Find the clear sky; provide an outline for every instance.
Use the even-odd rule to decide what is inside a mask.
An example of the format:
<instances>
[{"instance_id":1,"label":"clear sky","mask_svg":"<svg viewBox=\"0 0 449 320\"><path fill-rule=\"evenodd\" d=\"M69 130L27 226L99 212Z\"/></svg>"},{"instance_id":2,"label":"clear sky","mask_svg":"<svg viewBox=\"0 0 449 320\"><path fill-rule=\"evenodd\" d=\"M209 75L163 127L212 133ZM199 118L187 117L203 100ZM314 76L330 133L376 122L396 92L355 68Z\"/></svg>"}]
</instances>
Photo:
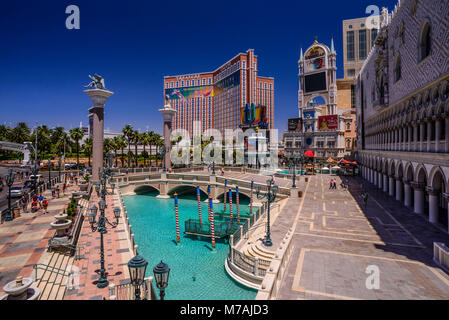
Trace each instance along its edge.
<instances>
[{"instance_id":1,"label":"clear sky","mask_svg":"<svg viewBox=\"0 0 449 320\"><path fill-rule=\"evenodd\" d=\"M259 75L275 77L275 126L282 132L287 128L287 119L297 116L298 62L301 46L305 49L313 43L315 35L328 46L333 35L338 57L338 78L343 77L342 20L370 16L364 12L369 5L385 6L392 10L397 0L283 1L115 1L47 0L35 1L16 0L0 2L0 123L11 125L23 120L33 126L36 122L53 127L59 125L68 129L78 126L81 121L87 126L90 101L82 86L89 84L88 74L98 73L105 78L106 87L115 93L107 102L105 112L105 129L120 130L128 123L136 129L162 132L162 117L158 111L163 105L163 76L179 74L212 71L237 54L252 47L259 58ZM74 4L80 8L80 30L66 30L66 6Z\"/></svg>"}]
</instances>

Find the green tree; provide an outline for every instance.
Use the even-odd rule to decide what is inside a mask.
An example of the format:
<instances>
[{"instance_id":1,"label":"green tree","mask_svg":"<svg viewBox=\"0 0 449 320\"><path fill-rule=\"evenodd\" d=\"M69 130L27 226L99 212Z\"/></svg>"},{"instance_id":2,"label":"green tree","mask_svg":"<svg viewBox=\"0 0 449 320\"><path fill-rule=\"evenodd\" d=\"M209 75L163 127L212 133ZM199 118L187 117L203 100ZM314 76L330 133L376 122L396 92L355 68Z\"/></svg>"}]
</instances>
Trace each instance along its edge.
<instances>
[{"instance_id":1,"label":"green tree","mask_svg":"<svg viewBox=\"0 0 449 320\"><path fill-rule=\"evenodd\" d=\"M17 124L15 128L11 130L11 132L10 141L13 142L17 143L22 144L25 142L30 141L31 133L31 131L27 124L23 122L21 122Z\"/></svg>"},{"instance_id":2,"label":"green tree","mask_svg":"<svg viewBox=\"0 0 449 320\"><path fill-rule=\"evenodd\" d=\"M148 157L148 153L146 151L146 146L150 144L151 142L151 138L150 133L152 132L145 132L140 135L140 141L143 146L143 151L142 155L144 156L144 168L146 165L146 158Z\"/></svg>"},{"instance_id":3,"label":"green tree","mask_svg":"<svg viewBox=\"0 0 449 320\"><path fill-rule=\"evenodd\" d=\"M138 130L135 130L133 133L133 141L135 148L135 167L138 167L138 145L140 142L140 134Z\"/></svg>"},{"instance_id":4,"label":"green tree","mask_svg":"<svg viewBox=\"0 0 449 320\"><path fill-rule=\"evenodd\" d=\"M77 162L77 168L79 168L79 142L83 137L84 136L84 132L79 128L75 128L70 130L70 135L71 139L75 142L76 146Z\"/></svg>"},{"instance_id":5,"label":"green tree","mask_svg":"<svg viewBox=\"0 0 449 320\"><path fill-rule=\"evenodd\" d=\"M128 123L122 130L123 133L127 140L128 146L128 168L130 167L131 163L131 149L130 151L131 144L133 137L133 129Z\"/></svg>"},{"instance_id":6,"label":"green tree","mask_svg":"<svg viewBox=\"0 0 449 320\"><path fill-rule=\"evenodd\" d=\"M93 139L91 138L87 138L84 142L83 146L82 147L83 151L87 156L88 154L88 167L91 167L91 157L93 150Z\"/></svg>"}]
</instances>

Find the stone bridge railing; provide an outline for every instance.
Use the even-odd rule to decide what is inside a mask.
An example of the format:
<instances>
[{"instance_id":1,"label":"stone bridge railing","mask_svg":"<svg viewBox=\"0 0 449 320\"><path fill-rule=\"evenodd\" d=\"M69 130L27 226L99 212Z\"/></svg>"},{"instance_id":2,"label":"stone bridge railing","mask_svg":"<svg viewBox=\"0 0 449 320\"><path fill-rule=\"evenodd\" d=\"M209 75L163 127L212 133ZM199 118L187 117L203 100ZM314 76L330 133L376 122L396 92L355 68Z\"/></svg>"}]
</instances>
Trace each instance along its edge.
<instances>
[{"instance_id":1,"label":"stone bridge railing","mask_svg":"<svg viewBox=\"0 0 449 320\"><path fill-rule=\"evenodd\" d=\"M147 186L156 189L159 193L159 198L168 198L175 188L181 186L190 186L194 187L199 186L202 191L207 194L207 186L211 185L211 194L214 200L218 202L217 198L224 193L224 184L226 178L228 188L232 186L238 185L240 193L250 197L251 185L250 181L233 178L227 178L220 176L209 175L205 172L204 174L192 173L151 173L142 172L144 173L124 174L117 174L113 176L113 180L120 189L123 194L129 194L134 192L138 187ZM279 187L278 194L278 198L285 198L290 196L291 188ZM255 195L255 189L259 187L262 192L267 192L267 187L265 183L254 182L253 198Z\"/></svg>"}]
</instances>

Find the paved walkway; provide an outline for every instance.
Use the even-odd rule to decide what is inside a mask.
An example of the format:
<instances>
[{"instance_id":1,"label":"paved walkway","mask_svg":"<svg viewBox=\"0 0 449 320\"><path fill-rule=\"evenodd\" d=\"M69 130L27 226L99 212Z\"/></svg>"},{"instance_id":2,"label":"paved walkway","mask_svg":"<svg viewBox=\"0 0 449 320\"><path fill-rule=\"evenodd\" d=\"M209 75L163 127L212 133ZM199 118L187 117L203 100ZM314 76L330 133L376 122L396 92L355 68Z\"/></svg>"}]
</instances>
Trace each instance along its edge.
<instances>
[{"instance_id":1,"label":"paved walkway","mask_svg":"<svg viewBox=\"0 0 449 320\"><path fill-rule=\"evenodd\" d=\"M350 179L351 190L329 190L329 181L331 176L313 176L305 191L305 200L302 207L292 209L291 215L297 212L294 240L294 249L287 266L286 275L282 281L278 298L290 300L299 299L436 299L449 299L449 276L440 270L433 262L433 241L449 243L449 236L391 198L379 193L374 187L363 181L370 194L367 209L361 207L361 179ZM379 270L379 289L369 290L366 284L371 284L370 271Z\"/></svg>"},{"instance_id":2,"label":"paved walkway","mask_svg":"<svg viewBox=\"0 0 449 320\"><path fill-rule=\"evenodd\" d=\"M54 215L61 213L68 202L72 192L75 191L75 187L69 187L66 192L66 196L62 196L58 199L51 199L51 191L47 191L42 194L48 198L49 205L47 214L44 213L42 209L35 213L31 213L31 209L27 213L22 213L20 217L0 225L0 294L3 294L2 289L5 284L14 280L17 276L32 277L33 265L39 263L45 259L48 242L55 232L51 228L49 224L55 220Z\"/></svg>"},{"instance_id":3,"label":"paved walkway","mask_svg":"<svg viewBox=\"0 0 449 320\"><path fill-rule=\"evenodd\" d=\"M79 245L82 247L81 252L82 259L75 261L74 265L79 269L80 273L79 284L79 288L74 288L66 291L64 300L101 300L104 298L109 299L109 288L97 289L97 280L99 279L100 259L100 234L98 231L92 232L88 219L86 218L83 223L82 229L80 234ZM131 247L123 218L121 218L119 224L115 229L107 224L107 232L104 236L104 248L105 266L109 283L113 283L117 285L124 283L129 282L129 273L127 265L128 261L134 256L129 247ZM108 207L106 208L105 215L111 223L116 222L113 213L113 208L120 205L119 197L115 191L115 195L106 195L106 202ZM100 200L94 192L90 198L89 208L95 204L98 208L98 201ZM97 217L97 221L100 214L98 210Z\"/></svg>"}]
</instances>

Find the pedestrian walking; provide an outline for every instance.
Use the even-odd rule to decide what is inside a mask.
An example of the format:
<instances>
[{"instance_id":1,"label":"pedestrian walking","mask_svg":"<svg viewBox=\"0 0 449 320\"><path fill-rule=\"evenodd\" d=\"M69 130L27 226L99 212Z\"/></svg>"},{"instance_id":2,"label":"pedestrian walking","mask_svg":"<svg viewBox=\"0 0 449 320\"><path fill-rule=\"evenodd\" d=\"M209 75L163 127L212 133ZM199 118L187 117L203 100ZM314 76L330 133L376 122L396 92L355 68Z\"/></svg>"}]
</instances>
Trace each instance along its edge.
<instances>
[{"instance_id":1,"label":"pedestrian walking","mask_svg":"<svg viewBox=\"0 0 449 320\"><path fill-rule=\"evenodd\" d=\"M26 194L25 193L22 197L21 201L22 207L22 209L24 213L27 212L28 200L28 195Z\"/></svg>"},{"instance_id":2,"label":"pedestrian walking","mask_svg":"<svg viewBox=\"0 0 449 320\"><path fill-rule=\"evenodd\" d=\"M66 183L64 183L62 187L63 196L64 194L65 196L66 187Z\"/></svg>"},{"instance_id":3,"label":"pedestrian walking","mask_svg":"<svg viewBox=\"0 0 449 320\"><path fill-rule=\"evenodd\" d=\"M42 207L43 205L44 213L48 213L47 209L48 207L48 201L46 197L43 199Z\"/></svg>"},{"instance_id":4,"label":"pedestrian walking","mask_svg":"<svg viewBox=\"0 0 449 320\"><path fill-rule=\"evenodd\" d=\"M60 196L60 191L59 184L56 188L56 197L59 198Z\"/></svg>"},{"instance_id":5,"label":"pedestrian walking","mask_svg":"<svg viewBox=\"0 0 449 320\"><path fill-rule=\"evenodd\" d=\"M365 209L367 208L368 196L368 192L365 192L363 195L363 201Z\"/></svg>"},{"instance_id":6,"label":"pedestrian walking","mask_svg":"<svg viewBox=\"0 0 449 320\"><path fill-rule=\"evenodd\" d=\"M43 202L44 198L42 194L41 193L38 199L39 206L42 210L43 206Z\"/></svg>"},{"instance_id":7,"label":"pedestrian walking","mask_svg":"<svg viewBox=\"0 0 449 320\"><path fill-rule=\"evenodd\" d=\"M51 189L52 198L54 199L55 197L56 191L55 193L55 189L54 185Z\"/></svg>"},{"instance_id":8,"label":"pedestrian walking","mask_svg":"<svg viewBox=\"0 0 449 320\"><path fill-rule=\"evenodd\" d=\"M333 179L331 179L330 182L330 187L329 188L330 190L333 189Z\"/></svg>"}]
</instances>

